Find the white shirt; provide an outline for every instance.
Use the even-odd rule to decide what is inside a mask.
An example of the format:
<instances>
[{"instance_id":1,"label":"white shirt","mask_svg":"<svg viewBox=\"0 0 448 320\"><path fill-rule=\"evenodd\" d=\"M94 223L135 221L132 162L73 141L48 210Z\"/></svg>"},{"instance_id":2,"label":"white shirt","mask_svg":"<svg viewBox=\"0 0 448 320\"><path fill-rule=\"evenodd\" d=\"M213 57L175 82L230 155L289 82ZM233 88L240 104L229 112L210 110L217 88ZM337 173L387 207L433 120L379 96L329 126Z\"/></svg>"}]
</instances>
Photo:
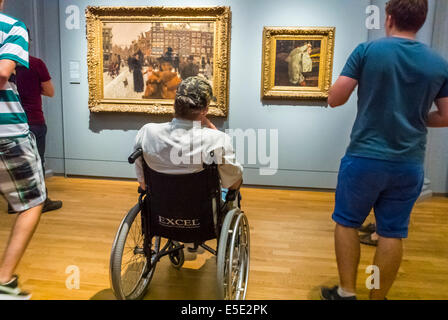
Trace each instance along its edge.
<instances>
[{"instance_id":1,"label":"white shirt","mask_svg":"<svg viewBox=\"0 0 448 320\"><path fill-rule=\"evenodd\" d=\"M142 148L145 161L151 169L161 173L170 174L186 174L199 172L203 170L203 163L211 163L211 152L214 152L214 159L218 164L218 169L220 176L222 188L228 188L242 178L243 167L236 161L231 139L226 133L216 130L201 127L200 123L182 119L174 118L171 122L158 124L154 123L150 123L141 128L137 135L134 149ZM136 169L137 177L140 183L144 182L144 177L141 158L136 161Z\"/></svg>"}]
</instances>

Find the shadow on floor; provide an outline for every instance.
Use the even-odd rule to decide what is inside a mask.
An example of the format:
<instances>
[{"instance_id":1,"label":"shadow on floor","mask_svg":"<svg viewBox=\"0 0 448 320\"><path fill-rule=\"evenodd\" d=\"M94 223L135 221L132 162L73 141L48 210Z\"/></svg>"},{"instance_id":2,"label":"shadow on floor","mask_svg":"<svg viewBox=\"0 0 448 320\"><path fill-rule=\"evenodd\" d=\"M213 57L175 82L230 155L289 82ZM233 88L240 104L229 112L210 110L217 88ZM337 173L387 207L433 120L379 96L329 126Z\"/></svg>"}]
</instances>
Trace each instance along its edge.
<instances>
[{"instance_id":1,"label":"shadow on floor","mask_svg":"<svg viewBox=\"0 0 448 320\"><path fill-rule=\"evenodd\" d=\"M312 288L307 297L308 300L321 300L320 293L321 287L328 287L332 288L333 287L339 283L339 279L336 277L329 279L318 286Z\"/></svg>"},{"instance_id":2,"label":"shadow on floor","mask_svg":"<svg viewBox=\"0 0 448 320\"><path fill-rule=\"evenodd\" d=\"M216 260L215 256L198 255L198 259L194 261L186 261L183 267L179 270L174 269L167 258L163 259L157 264L154 276L150 284L148 292L143 300L214 300L218 299L216 269ZM100 291L90 298L92 300L114 300L115 297L111 288Z\"/></svg>"},{"instance_id":3,"label":"shadow on floor","mask_svg":"<svg viewBox=\"0 0 448 320\"><path fill-rule=\"evenodd\" d=\"M104 289L97 293L89 299L92 300L116 300L115 296L112 290L113 289Z\"/></svg>"}]
</instances>

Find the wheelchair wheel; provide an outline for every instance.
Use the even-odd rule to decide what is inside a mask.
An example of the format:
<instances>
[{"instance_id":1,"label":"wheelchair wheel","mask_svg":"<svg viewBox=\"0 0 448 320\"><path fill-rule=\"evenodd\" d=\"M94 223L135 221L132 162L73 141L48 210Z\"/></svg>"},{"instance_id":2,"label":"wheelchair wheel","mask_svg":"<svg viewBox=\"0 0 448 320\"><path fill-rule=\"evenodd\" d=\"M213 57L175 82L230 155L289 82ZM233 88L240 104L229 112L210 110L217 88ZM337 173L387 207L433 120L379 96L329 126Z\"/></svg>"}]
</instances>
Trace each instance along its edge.
<instances>
[{"instance_id":1,"label":"wheelchair wheel","mask_svg":"<svg viewBox=\"0 0 448 320\"><path fill-rule=\"evenodd\" d=\"M185 258L183 249L179 249L179 250L169 254L169 258L173 267L176 269L180 269L183 265L185 261ZM178 242L174 241L172 241L170 247L167 249L173 249L171 248L179 247L180 245Z\"/></svg>"},{"instance_id":2,"label":"wheelchair wheel","mask_svg":"<svg viewBox=\"0 0 448 320\"><path fill-rule=\"evenodd\" d=\"M218 291L221 299L226 300L244 300L246 296L248 281L250 262L250 233L248 221L244 213L237 209L232 209L226 216L221 231L218 249L217 264L217 269Z\"/></svg>"},{"instance_id":3,"label":"wheelchair wheel","mask_svg":"<svg viewBox=\"0 0 448 320\"><path fill-rule=\"evenodd\" d=\"M144 248L144 237L142 229L141 209L138 203L129 212L123 220L120 226L114 241L111 254L110 270L111 284L112 288L117 299L126 300L137 300L141 299L145 296L154 273L157 261L154 259L160 248L160 237L153 238L151 242L151 257L146 256Z\"/></svg>"}]
</instances>

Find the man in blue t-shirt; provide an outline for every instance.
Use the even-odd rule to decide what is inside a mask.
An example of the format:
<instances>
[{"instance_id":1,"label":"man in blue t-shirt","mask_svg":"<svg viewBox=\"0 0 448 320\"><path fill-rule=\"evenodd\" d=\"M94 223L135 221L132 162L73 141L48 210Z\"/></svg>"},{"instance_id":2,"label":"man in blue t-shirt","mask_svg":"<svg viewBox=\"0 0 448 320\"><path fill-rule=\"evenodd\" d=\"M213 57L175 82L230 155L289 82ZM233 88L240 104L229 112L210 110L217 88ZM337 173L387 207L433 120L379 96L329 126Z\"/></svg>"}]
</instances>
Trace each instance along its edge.
<instances>
[{"instance_id":1,"label":"man in blue t-shirt","mask_svg":"<svg viewBox=\"0 0 448 320\"><path fill-rule=\"evenodd\" d=\"M402 259L402 239L407 238L410 214L422 188L424 177L423 165L426 145L427 127L448 127L448 62L427 46L416 41L416 34L425 22L428 10L428 0L390 0L386 8L387 17L385 26L388 37L359 45L349 58L339 78L330 90L328 102L333 108L345 104L354 90L358 85L358 112L351 136L351 141L340 167L333 219L336 223L335 244L340 280L339 286L321 289L321 298L328 300L356 299L356 278L360 255L360 245L357 229L362 225L373 207L375 214L379 240L373 264L379 268L379 288L371 289L370 298L384 300L394 281ZM437 111L429 112L435 101Z\"/></svg>"}]
</instances>

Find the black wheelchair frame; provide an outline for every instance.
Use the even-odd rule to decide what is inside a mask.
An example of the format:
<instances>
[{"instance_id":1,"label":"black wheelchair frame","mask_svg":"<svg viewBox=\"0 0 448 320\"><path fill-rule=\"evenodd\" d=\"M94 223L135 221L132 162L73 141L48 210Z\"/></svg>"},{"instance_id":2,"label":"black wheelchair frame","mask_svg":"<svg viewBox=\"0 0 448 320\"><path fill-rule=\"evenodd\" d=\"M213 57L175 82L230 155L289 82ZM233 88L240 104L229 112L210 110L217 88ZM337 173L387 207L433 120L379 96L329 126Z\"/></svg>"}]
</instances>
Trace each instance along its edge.
<instances>
[{"instance_id":1,"label":"black wheelchair frame","mask_svg":"<svg viewBox=\"0 0 448 320\"><path fill-rule=\"evenodd\" d=\"M228 190L225 201L221 201L221 189L217 164L204 164L204 169L201 174L194 174L186 175L182 178L178 176L161 174L151 170L144 160L142 150L138 149L129 157L128 162L133 165L141 156L145 178L146 190L138 187L139 197L138 204L125 216L116 235L112 249L110 269L111 285L115 295L119 299L128 299L133 300L142 299L146 294L156 266L162 257L169 256L172 266L177 269L181 268L184 262L184 245L179 242L194 243L194 247L187 250L194 252L201 247L217 257L217 265L218 291L221 299L243 300L246 296L249 272L250 258L250 232L247 218L241 210L241 198L239 190ZM173 233L170 228L162 228L157 231L153 206L160 210L173 211L179 210L189 212L184 207L180 209L171 201L157 199L157 193L152 191L158 188L153 181L163 185L165 180L180 179L179 181L189 181L189 179L202 179L206 176L207 183L203 189L210 193L205 198L197 199L193 212L202 210L197 207L202 207L203 216L212 214L214 231L205 228L205 236L200 232L192 233L188 230L177 236L177 231ZM144 241L129 249L133 254L133 258L144 255L143 264L138 270L133 264L126 263L126 273L122 275L124 249L129 237L129 233L135 224ZM128 293L125 289L128 284L126 277L130 267L136 269L131 272L137 275ZM212 239L217 239L217 246L216 250L204 243ZM213 212L209 211L208 206L201 206L205 201L214 201ZM169 182L166 189L158 189L166 191L173 186L173 182ZM168 240L160 250L161 238ZM206 218L201 221L203 225L210 225ZM140 229L136 219L140 212ZM200 235L192 241L190 234Z\"/></svg>"}]
</instances>

